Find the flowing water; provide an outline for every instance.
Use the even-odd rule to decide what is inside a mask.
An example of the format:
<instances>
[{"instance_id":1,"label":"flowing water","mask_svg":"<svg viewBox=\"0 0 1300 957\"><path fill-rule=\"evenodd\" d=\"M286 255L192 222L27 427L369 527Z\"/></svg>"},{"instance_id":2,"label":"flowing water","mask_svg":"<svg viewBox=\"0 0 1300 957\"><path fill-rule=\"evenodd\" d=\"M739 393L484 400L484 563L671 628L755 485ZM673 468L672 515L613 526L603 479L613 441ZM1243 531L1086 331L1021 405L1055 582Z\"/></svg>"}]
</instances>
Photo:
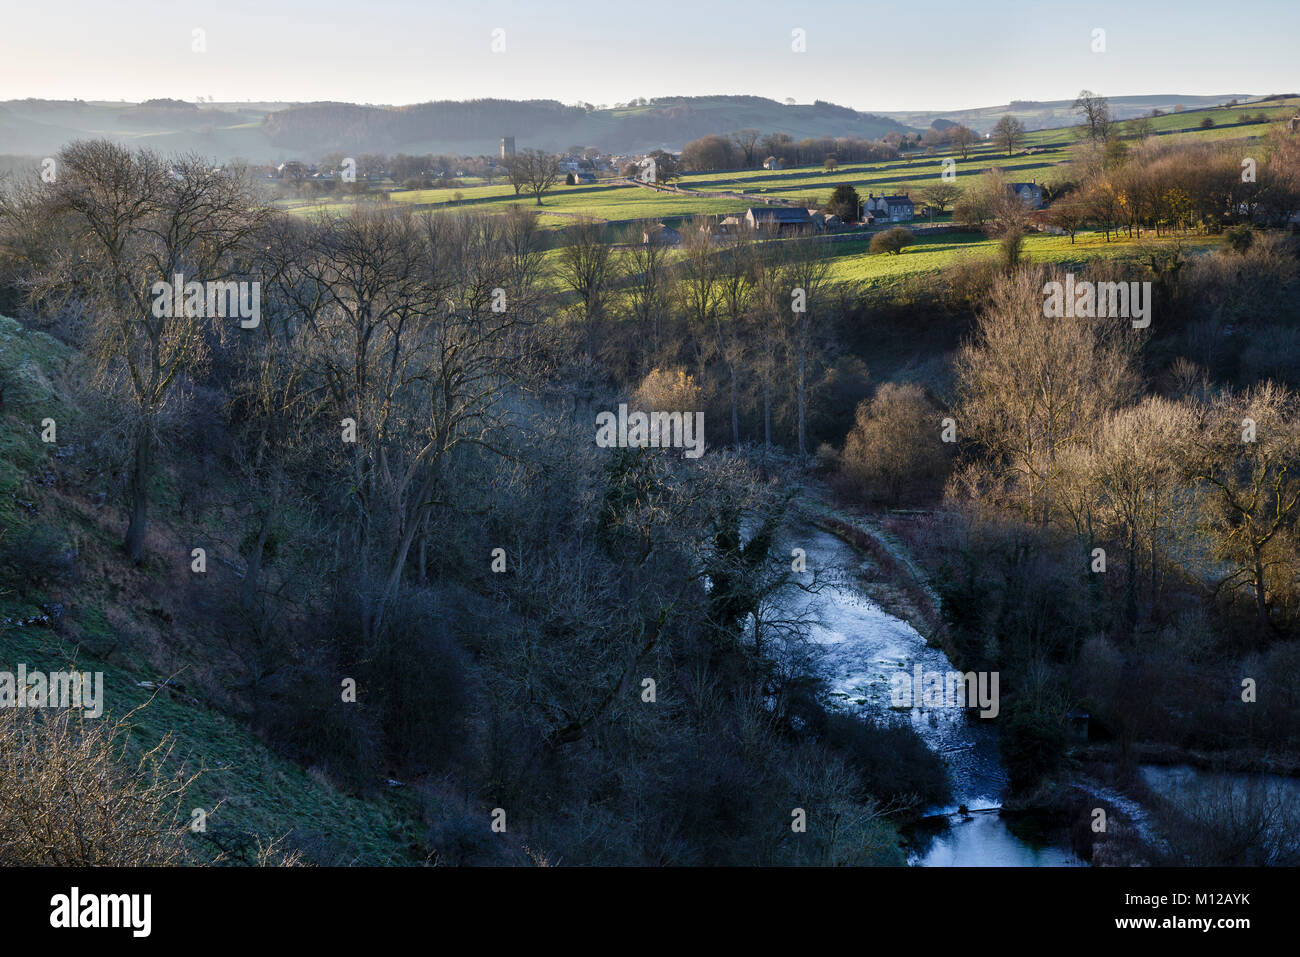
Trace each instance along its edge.
<instances>
[{"instance_id":1,"label":"flowing water","mask_svg":"<svg viewBox=\"0 0 1300 957\"><path fill-rule=\"evenodd\" d=\"M1068 848L1044 844L1014 833L1000 812L1001 793L1007 781L998 756L995 722L972 715L962 708L900 710L891 707L890 676L901 670L910 676L917 664L927 672L948 673L954 669L942 651L931 647L911 625L891 615L867 598L855 584L860 561L851 547L836 537L809 525L787 543L805 550L808 569L826 575L827 583L814 594L792 588L782 601L786 615L806 617L819 668L831 694L840 700L845 708L892 720L909 722L928 746L943 756L949 771L953 798L949 806L928 808L916 834L910 862L920 866L1079 866L1083 864Z\"/></svg>"}]
</instances>

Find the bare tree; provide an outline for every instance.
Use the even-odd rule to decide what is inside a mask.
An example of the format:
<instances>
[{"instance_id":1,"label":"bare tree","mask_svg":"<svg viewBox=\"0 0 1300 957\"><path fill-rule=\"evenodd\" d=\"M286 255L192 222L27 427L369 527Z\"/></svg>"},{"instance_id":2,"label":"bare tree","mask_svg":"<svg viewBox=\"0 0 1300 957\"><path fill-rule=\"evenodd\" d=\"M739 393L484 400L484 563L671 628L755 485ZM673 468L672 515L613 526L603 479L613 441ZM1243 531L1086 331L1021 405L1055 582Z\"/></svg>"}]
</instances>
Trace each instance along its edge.
<instances>
[{"instance_id":1,"label":"bare tree","mask_svg":"<svg viewBox=\"0 0 1300 957\"><path fill-rule=\"evenodd\" d=\"M977 139L976 133L968 127L961 124L948 130L949 140L959 152L963 161L967 158Z\"/></svg>"},{"instance_id":2,"label":"bare tree","mask_svg":"<svg viewBox=\"0 0 1300 957\"><path fill-rule=\"evenodd\" d=\"M1025 130L1021 122L1008 114L1001 117L993 129L993 138L1006 153L1009 158L1023 138Z\"/></svg>"},{"instance_id":3,"label":"bare tree","mask_svg":"<svg viewBox=\"0 0 1300 957\"><path fill-rule=\"evenodd\" d=\"M1023 269L995 283L990 304L980 316L973 340L961 350L956 361L958 401L956 421L960 432L988 450L991 467L1011 481L1013 497L1021 502L1026 515L1047 524L1054 515L1055 495L1062 471L1062 452L1088 442L1103 418L1133 395L1138 384L1133 361L1140 337L1127 323L1079 318L1066 323L1045 316L1042 291L1049 274L1042 270Z\"/></svg>"},{"instance_id":4,"label":"bare tree","mask_svg":"<svg viewBox=\"0 0 1300 957\"><path fill-rule=\"evenodd\" d=\"M614 277L616 263L611 246L605 241L603 223L596 219L582 218L575 224L566 228L556 267L558 277L564 286L574 293L584 333L586 355L590 358L594 353L594 327L603 317L610 286Z\"/></svg>"},{"instance_id":5,"label":"bare tree","mask_svg":"<svg viewBox=\"0 0 1300 957\"><path fill-rule=\"evenodd\" d=\"M651 360L658 358L663 344L663 320L669 308L671 293L667 245L654 242L643 243L633 242L625 247L621 266L628 309L640 329L649 334Z\"/></svg>"},{"instance_id":6,"label":"bare tree","mask_svg":"<svg viewBox=\"0 0 1300 957\"><path fill-rule=\"evenodd\" d=\"M793 331L792 344L795 367L796 431L798 454L808 456L807 418L810 401L810 366L815 348L814 328L827 310L831 263L825 246L805 239L790 242L783 271L786 285L787 307L791 310Z\"/></svg>"},{"instance_id":7,"label":"bare tree","mask_svg":"<svg viewBox=\"0 0 1300 957\"><path fill-rule=\"evenodd\" d=\"M129 518L124 547L133 562L143 559L151 484L155 474L160 422L180 380L205 359L208 322L203 315L213 304L210 290L203 297L203 307L188 297L179 309L171 293L157 293L160 283L169 287L181 275L185 284L226 282L242 274L239 250L270 213L254 201L240 170L229 168L217 171L194 155L166 160L147 150L133 152L106 141L82 141L66 147L59 156L60 175L46 197L51 216L61 218L76 240L42 278L45 290L57 286L89 305L91 346L105 387L119 392L131 411L132 462L129 477Z\"/></svg>"},{"instance_id":8,"label":"bare tree","mask_svg":"<svg viewBox=\"0 0 1300 957\"><path fill-rule=\"evenodd\" d=\"M515 162L519 167L521 180L525 189L533 195L537 206L542 206L542 196L556 185L562 175L558 160L553 156L540 150L528 149L516 155Z\"/></svg>"},{"instance_id":9,"label":"bare tree","mask_svg":"<svg viewBox=\"0 0 1300 957\"><path fill-rule=\"evenodd\" d=\"M779 258L760 252L756 259L756 279L754 320L759 346L759 355L754 359L760 382L764 451L764 463L772 445L772 421L774 390L780 362L791 332L789 291L786 287L784 271Z\"/></svg>"},{"instance_id":10,"label":"bare tree","mask_svg":"<svg viewBox=\"0 0 1300 957\"><path fill-rule=\"evenodd\" d=\"M713 326L715 347L727 370L729 385L729 401L733 445L739 447L740 369L744 354L756 285L755 240L750 231L737 231L724 237L720 258L721 308L715 313Z\"/></svg>"},{"instance_id":11,"label":"bare tree","mask_svg":"<svg viewBox=\"0 0 1300 957\"><path fill-rule=\"evenodd\" d=\"M712 327L721 304L721 285L716 243L702 220L691 220L684 225L682 247L682 275L677 287L681 310L694 334L697 358L701 364L705 361L708 331Z\"/></svg>"},{"instance_id":12,"label":"bare tree","mask_svg":"<svg viewBox=\"0 0 1300 957\"><path fill-rule=\"evenodd\" d=\"M762 135L758 129L747 128L732 133L732 138L743 154L745 168L754 168L757 164L756 160L758 151L758 144Z\"/></svg>"},{"instance_id":13,"label":"bare tree","mask_svg":"<svg viewBox=\"0 0 1300 957\"><path fill-rule=\"evenodd\" d=\"M383 636L384 619L401 586L411 548L440 499L437 494L448 456L462 444L482 444L512 358L506 347L509 332L524 320L502 295L510 270L499 217L426 213L422 218L364 211L321 223L304 256L295 301L302 359L320 387L329 416L320 424L334 436L341 420L351 420L356 440L330 441L336 465L346 477L347 508L352 514L363 624L368 640Z\"/></svg>"},{"instance_id":14,"label":"bare tree","mask_svg":"<svg viewBox=\"0 0 1300 957\"><path fill-rule=\"evenodd\" d=\"M963 189L954 183L942 181L930 184L919 191L922 199L941 213L945 211L961 197Z\"/></svg>"},{"instance_id":15,"label":"bare tree","mask_svg":"<svg viewBox=\"0 0 1300 957\"><path fill-rule=\"evenodd\" d=\"M516 154L504 158L500 164L505 173L507 180L513 188L516 197L520 196L528 183L526 158L521 154Z\"/></svg>"},{"instance_id":16,"label":"bare tree","mask_svg":"<svg viewBox=\"0 0 1300 957\"><path fill-rule=\"evenodd\" d=\"M1073 106L1074 110L1082 114L1084 121L1083 126L1084 134L1094 144L1103 144L1111 138L1112 122L1107 98L1098 95L1086 89L1080 92Z\"/></svg>"},{"instance_id":17,"label":"bare tree","mask_svg":"<svg viewBox=\"0 0 1300 957\"><path fill-rule=\"evenodd\" d=\"M1150 397L1134 407L1119 410L1100 426L1089 465L1084 469L1091 483L1090 496L1098 505L1100 518L1115 539L1123 543L1127 554L1126 602L1130 625L1136 625L1141 553L1147 555L1149 596L1155 599L1164 549L1169 548L1182 505L1178 493L1183 486L1188 436L1195 424L1189 408L1159 397Z\"/></svg>"},{"instance_id":18,"label":"bare tree","mask_svg":"<svg viewBox=\"0 0 1300 957\"><path fill-rule=\"evenodd\" d=\"M1210 528L1216 553L1231 570L1218 585L1231 591L1244 586L1253 593L1257 623L1262 632L1270 623L1269 594L1297 570L1293 543L1286 538L1300 516L1300 415L1295 394L1269 380L1238 394L1222 394L1202 409L1189 476L1206 484L1211 505Z\"/></svg>"}]
</instances>

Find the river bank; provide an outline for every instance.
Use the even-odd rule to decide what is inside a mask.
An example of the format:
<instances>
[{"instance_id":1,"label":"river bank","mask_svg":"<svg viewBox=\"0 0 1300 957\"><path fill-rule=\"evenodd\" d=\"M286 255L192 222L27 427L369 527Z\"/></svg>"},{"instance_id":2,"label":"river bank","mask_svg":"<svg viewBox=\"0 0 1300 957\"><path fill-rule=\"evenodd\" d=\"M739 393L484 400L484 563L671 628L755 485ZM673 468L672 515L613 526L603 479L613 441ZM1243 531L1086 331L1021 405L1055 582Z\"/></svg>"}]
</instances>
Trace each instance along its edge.
<instances>
[{"instance_id":1,"label":"river bank","mask_svg":"<svg viewBox=\"0 0 1300 957\"><path fill-rule=\"evenodd\" d=\"M1235 773L1273 786L1273 776L1297 775L1300 765L1295 756L1238 752L1209 754L1157 743L1131 743L1126 753L1117 742L1079 741L1070 746L1063 770L1031 791L1009 794L998 755L996 722L984 722L960 708L950 713L916 709L903 713L889 705L888 676L899 668L963 670L947 638L940 598L903 543L883 526L880 516L851 512L832 503L828 495L807 490L794 506L791 540L801 539L810 559L838 569L841 579L828 595L812 639L823 648L822 667L831 695L847 708L908 721L929 747L944 758L954 784L951 807L918 808L904 824L910 862L922 866L1079 866L1132 866L1167 862L1176 849L1161 834L1162 821L1178 798L1170 778L1152 774L1149 769L1174 765L1210 774Z\"/></svg>"}]
</instances>

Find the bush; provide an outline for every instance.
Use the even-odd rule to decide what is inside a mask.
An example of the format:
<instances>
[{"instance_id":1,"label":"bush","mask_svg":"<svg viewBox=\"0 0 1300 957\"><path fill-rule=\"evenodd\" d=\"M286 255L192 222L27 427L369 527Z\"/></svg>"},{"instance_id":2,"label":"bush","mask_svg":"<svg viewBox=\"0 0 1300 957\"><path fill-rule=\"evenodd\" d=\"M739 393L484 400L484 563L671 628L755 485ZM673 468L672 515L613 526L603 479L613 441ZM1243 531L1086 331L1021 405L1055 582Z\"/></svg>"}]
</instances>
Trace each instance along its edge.
<instances>
[{"instance_id":1,"label":"bush","mask_svg":"<svg viewBox=\"0 0 1300 957\"><path fill-rule=\"evenodd\" d=\"M915 235L905 227L897 226L874 235L871 239L869 246L870 254L884 253L898 255L905 247L915 243Z\"/></svg>"},{"instance_id":2,"label":"bush","mask_svg":"<svg viewBox=\"0 0 1300 957\"><path fill-rule=\"evenodd\" d=\"M644 411L694 411L700 408L700 389L694 378L681 369L663 369L656 367L647 374L633 396L634 407Z\"/></svg>"},{"instance_id":3,"label":"bush","mask_svg":"<svg viewBox=\"0 0 1300 957\"><path fill-rule=\"evenodd\" d=\"M839 754L860 777L867 793L881 800L914 800L922 806L943 804L951 797L946 767L941 756L930 749L909 724L882 721L877 722L845 714L827 713L821 732L823 739L832 751Z\"/></svg>"},{"instance_id":4,"label":"bush","mask_svg":"<svg viewBox=\"0 0 1300 957\"><path fill-rule=\"evenodd\" d=\"M49 526L37 524L0 530L0 583L10 583L24 593L57 582L64 582L71 578L74 570L76 553L67 547L61 535Z\"/></svg>"},{"instance_id":5,"label":"bush","mask_svg":"<svg viewBox=\"0 0 1300 957\"><path fill-rule=\"evenodd\" d=\"M1020 229L1013 227L1005 231L999 241L999 262L1004 270L1011 271L1019 265L1023 257L1024 234Z\"/></svg>"},{"instance_id":6,"label":"bush","mask_svg":"<svg viewBox=\"0 0 1300 957\"><path fill-rule=\"evenodd\" d=\"M1014 790L1029 788L1041 778L1054 772L1060 767L1065 751L1065 736L1060 724L1054 716L1025 708L1012 708L1000 727L999 746L1003 764L1007 772L1009 781Z\"/></svg>"},{"instance_id":7,"label":"bush","mask_svg":"<svg viewBox=\"0 0 1300 957\"><path fill-rule=\"evenodd\" d=\"M1168 795L1158 795L1154 802L1157 821L1167 843L1161 864L1180 866L1296 866L1300 861L1300 815L1293 800L1289 800L1282 786L1257 779L1242 780L1210 772L1201 772L1192 782Z\"/></svg>"},{"instance_id":8,"label":"bush","mask_svg":"<svg viewBox=\"0 0 1300 957\"><path fill-rule=\"evenodd\" d=\"M944 285L943 300L946 307L957 314L972 314L986 302L998 277L998 268L993 260L984 256L962 255L953 261L942 273Z\"/></svg>"},{"instance_id":9,"label":"bush","mask_svg":"<svg viewBox=\"0 0 1300 957\"><path fill-rule=\"evenodd\" d=\"M1231 249L1238 253L1243 254L1248 251L1255 239L1255 233L1251 226L1243 223L1235 226L1225 231L1225 237Z\"/></svg>"},{"instance_id":10,"label":"bush","mask_svg":"<svg viewBox=\"0 0 1300 957\"><path fill-rule=\"evenodd\" d=\"M938 493L946 476L949 461L948 446L941 441L939 414L920 386L913 384L885 383L873 398L858 404L854 425L846 438L841 467L867 497L893 503L910 501Z\"/></svg>"},{"instance_id":11,"label":"bush","mask_svg":"<svg viewBox=\"0 0 1300 957\"><path fill-rule=\"evenodd\" d=\"M399 766L418 768L423 771L440 770L462 754L469 736L467 731L468 675L467 656L450 636L447 611L425 594L400 600L389 613L386 636L373 659L371 696L376 702L387 751Z\"/></svg>"},{"instance_id":12,"label":"bush","mask_svg":"<svg viewBox=\"0 0 1300 957\"><path fill-rule=\"evenodd\" d=\"M188 820L180 804L193 777L166 768L171 752L171 739L165 739L138 760L123 760L120 752L131 728L117 721L83 719L71 711L51 712L0 709L0 862L10 866L111 867L170 865L188 863L184 843Z\"/></svg>"}]
</instances>

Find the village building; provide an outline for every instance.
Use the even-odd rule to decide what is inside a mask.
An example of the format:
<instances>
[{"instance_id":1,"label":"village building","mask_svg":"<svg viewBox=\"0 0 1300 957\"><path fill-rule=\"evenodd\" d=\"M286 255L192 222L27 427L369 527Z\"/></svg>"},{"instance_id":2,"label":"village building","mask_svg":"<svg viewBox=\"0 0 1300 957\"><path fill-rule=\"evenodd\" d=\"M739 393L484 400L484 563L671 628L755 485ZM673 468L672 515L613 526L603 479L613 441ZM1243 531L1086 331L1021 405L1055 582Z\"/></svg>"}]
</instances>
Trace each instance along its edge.
<instances>
[{"instance_id":1,"label":"village building","mask_svg":"<svg viewBox=\"0 0 1300 957\"><path fill-rule=\"evenodd\" d=\"M653 157L647 157L637 162L637 172L634 177L637 181L645 183L657 183L657 164Z\"/></svg>"},{"instance_id":2,"label":"village building","mask_svg":"<svg viewBox=\"0 0 1300 957\"><path fill-rule=\"evenodd\" d=\"M769 234L802 233L812 231L814 225L807 209L784 207L749 208L745 214L744 225L752 230Z\"/></svg>"},{"instance_id":3,"label":"village building","mask_svg":"<svg viewBox=\"0 0 1300 957\"><path fill-rule=\"evenodd\" d=\"M1016 196L1031 209L1040 209L1043 204L1043 191L1041 186L1037 184L1034 179L1029 182L1018 182L1005 184L1008 191Z\"/></svg>"},{"instance_id":4,"label":"village building","mask_svg":"<svg viewBox=\"0 0 1300 957\"><path fill-rule=\"evenodd\" d=\"M669 246L676 245L681 242L681 235L679 231L662 223L658 223L643 230L642 235L642 243L649 245Z\"/></svg>"},{"instance_id":5,"label":"village building","mask_svg":"<svg viewBox=\"0 0 1300 957\"><path fill-rule=\"evenodd\" d=\"M915 217L915 205L907 194L876 197L872 192L864 203L864 213L872 214L869 221L874 222L886 221L891 222L912 221Z\"/></svg>"}]
</instances>

